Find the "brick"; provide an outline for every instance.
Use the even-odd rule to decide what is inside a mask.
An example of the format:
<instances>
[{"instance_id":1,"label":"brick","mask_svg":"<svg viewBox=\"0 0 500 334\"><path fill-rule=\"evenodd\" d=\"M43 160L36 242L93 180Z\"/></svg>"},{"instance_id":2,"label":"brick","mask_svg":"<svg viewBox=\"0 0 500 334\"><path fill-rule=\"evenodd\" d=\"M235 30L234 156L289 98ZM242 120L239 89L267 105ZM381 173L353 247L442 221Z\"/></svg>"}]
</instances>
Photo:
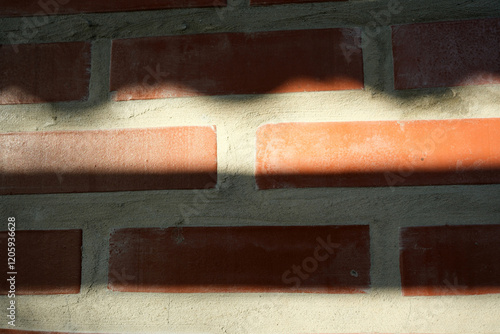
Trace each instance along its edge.
<instances>
[{"instance_id":1,"label":"brick","mask_svg":"<svg viewBox=\"0 0 500 334\"><path fill-rule=\"evenodd\" d=\"M85 0L42 0L38 1L28 0L0 0L0 17L12 17L21 16L67 14L102 12L139 11L140 10L153 10L175 8L180 8L226 6L226 0L166 0L162 1L154 0L109 0L105 1Z\"/></svg>"},{"instance_id":2,"label":"brick","mask_svg":"<svg viewBox=\"0 0 500 334\"><path fill-rule=\"evenodd\" d=\"M362 293L369 288L370 276L369 226L292 226L206 227L118 229L111 234L108 287L114 291L145 292L193 293L212 292L298 292L321 293Z\"/></svg>"},{"instance_id":3,"label":"brick","mask_svg":"<svg viewBox=\"0 0 500 334\"><path fill-rule=\"evenodd\" d=\"M400 266L403 295L408 296L466 295L472 295L500 293L500 225L464 225L460 226L446 226L412 227L401 229L400 234Z\"/></svg>"},{"instance_id":4,"label":"brick","mask_svg":"<svg viewBox=\"0 0 500 334\"><path fill-rule=\"evenodd\" d=\"M70 43L28 44L0 45L0 104L11 104L34 103L70 101L82 101L88 99L89 89L91 52L90 43L82 42L72 42Z\"/></svg>"},{"instance_id":5,"label":"brick","mask_svg":"<svg viewBox=\"0 0 500 334\"><path fill-rule=\"evenodd\" d=\"M294 123L272 124L262 126L257 133L256 178L258 188L265 189L296 187L350 187L479 184L500 183L500 131L500 118L488 119L437 120L419 121L334 122L328 123Z\"/></svg>"},{"instance_id":6,"label":"brick","mask_svg":"<svg viewBox=\"0 0 500 334\"><path fill-rule=\"evenodd\" d=\"M15 230L15 237L15 289L15 295L75 294L80 292L81 278L81 264L82 230L23 231ZM2 261L7 269L7 255L9 237L6 232L0 232L0 253ZM0 294L7 295L10 287L6 279L10 277L6 270L3 274L4 279L0 280Z\"/></svg>"},{"instance_id":7,"label":"brick","mask_svg":"<svg viewBox=\"0 0 500 334\"><path fill-rule=\"evenodd\" d=\"M210 127L174 127L168 128L43 132L9 133L0 135L0 149L3 158L0 162L0 194L26 194L150 190L211 188L215 186L217 166L216 137L215 129Z\"/></svg>"},{"instance_id":8,"label":"brick","mask_svg":"<svg viewBox=\"0 0 500 334\"><path fill-rule=\"evenodd\" d=\"M250 0L250 4L253 5L273 5L278 4L299 3L308 3L315 2L313 3L322 2L331 2L348 1L346 0Z\"/></svg>"},{"instance_id":9,"label":"brick","mask_svg":"<svg viewBox=\"0 0 500 334\"><path fill-rule=\"evenodd\" d=\"M479 20L416 24L392 26L395 89L403 89L490 84L500 84L500 19L485 19Z\"/></svg>"},{"instance_id":10,"label":"brick","mask_svg":"<svg viewBox=\"0 0 500 334\"><path fill-rule=\"evenodd\" d=\"M145 99L205 95L254 94L323 91L363 88L362 50L354 46L360 44L358 29L326 29L324 30L308 30L250 33L226 33L159 37L117 40L112 42L111 91L116 91L116 100ZM348 58L345 54L346 45L350 46Z\"/></svg>"}]
</instances>

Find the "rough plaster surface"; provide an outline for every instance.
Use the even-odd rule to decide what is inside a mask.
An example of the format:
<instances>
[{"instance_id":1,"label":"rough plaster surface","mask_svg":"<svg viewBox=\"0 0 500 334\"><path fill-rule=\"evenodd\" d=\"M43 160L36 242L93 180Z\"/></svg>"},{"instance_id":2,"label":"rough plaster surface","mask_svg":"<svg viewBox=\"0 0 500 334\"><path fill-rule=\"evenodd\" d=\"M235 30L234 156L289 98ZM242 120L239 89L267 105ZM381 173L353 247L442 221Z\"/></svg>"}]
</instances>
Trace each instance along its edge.
<instances>
[{"instance_id":1,"label":"rough plaster surface","mask_svg":"<svg viewBox=\"0 0 500 334\"><path fill-rule=\"evenodd\" d=\"M82 289L80 295L18 296L17 329L90 332L159 333L347 333L361 332L412 333L500 333L500 295L424 297L402 297L400 288L398 229L405 226L456 224L498 224L500 220L500 185L375 188L288 189L257 191L253 177L255 162L255 134L258 127L267 123L287 122L438 119L457 118L500 117L500 85L493 85L417 90L397 92L393 90L390 24L500 16L498 1L450 0L401 0L404 9L383 26L364 48L365 91L353 91L183 98L113 103L108 94L111 38L116 38L226 31L255 31L360 26L364 29L373 19L369 12L387 9L387 1L360 1L247 8L247 3L232 2L222 16L216 9L170 10L153 12L52 16L36 31L33 42L93 40L93 52L89 102L0 106L0 132L153 127L187 125L216 125L218 145L218 184L216 189L199 191L178 190L106 193L0 196L0 220L15 215L18 229L83 229ZM370 224L372 251L371 290L365 295L280 294L172 294L111 292L106 288L109 235L112 229L126 227L281 225L307 225L311 224ZM20 31L21 18L1 18L0 23L0 43L10 43L6 33ZM197 213L182 216L179 207L182 203L190 205ZM0 305L6 305L8 298L0 295Z\"/></svg>"}]
</instances>

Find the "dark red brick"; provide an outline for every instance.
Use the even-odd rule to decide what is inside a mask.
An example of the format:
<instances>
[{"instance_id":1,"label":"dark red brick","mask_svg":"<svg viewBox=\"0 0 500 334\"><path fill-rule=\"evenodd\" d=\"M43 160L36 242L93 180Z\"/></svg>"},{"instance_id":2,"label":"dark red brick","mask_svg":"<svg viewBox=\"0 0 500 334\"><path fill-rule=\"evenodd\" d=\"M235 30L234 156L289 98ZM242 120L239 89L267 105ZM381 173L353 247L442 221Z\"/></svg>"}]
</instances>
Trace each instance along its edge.
<instances>
[{"instance_id":1,"label":"dark red brick","mask_svg":"<svg viewBox=\"0 0 500 334\"><path fill-rule=\"evenodd\" d=\"M89 92L90 68L90 43L82 42L74 42L70 43L0 45L0 104L40 103L45 102L76 101L87 100Z\"/></svg>"},{"instance_id":2,"label":"dark red brick","mask_svg":"<svg viewBox=\"0 0 500 334\"><path fill-rule=\"evenodd\" d=\"M449 226L411 227L402 229L400 236L400 265L403 295L408 296L463 295L473 295L495 293L500 293L500 225L468 225L466 226Z\"/></svg>"},{"instance_id":3,"label":"dark red brick","mask_svg":"<svg viewBox=\"0 0 500 334\"><path fill-rule=\"evenodd\" d=\"M369 227L365 226L254 226L250 227L192 227L160 229L156 228L120 229L112 233L110 243L109 277L108 288L117 291L144 292L290 292L335 293L363 293L370 286L370 272ZM297 274L292 271L294 265L303 268Z\"/></svg>"},{"instance_id":4,"label":"dark red brick","mask_svg":"<svg viewBox=\"0 0 500 334\"><path fill-rule=\"evenodd\" d=\"M19 16L42 15L69 14L100 12L114 12L127 11L150 10L176 8L226 6L226 0L108 0L104 1L86 0L14 0L0 0L0 16Z\"/></svg>"},{"instance_id":5,"label":"dark red brick","mask_svg":"<svg viewBox=\"0 0 500 334\"><path fill-rule=\"evenodd\" d=\"M253 94L322 91L363 88L362 52L359 48L359 30L351 29L327 29L323 30L308 30L250 33L228 33L159 37L119 40L114 40L112 48L111 91L117 91L116 100L144 99L204 95ZM346 57L341 46L349 45L357 51Z\"/></svg>"},{"instance_id":6,"label":"dark red brick","mask_svg":"<svg viewBox=\"0 0 500 334\"><path fill-rule=\"evenodd\" d=\"M250 4L253 5L273 5L278 4L299 3L308 3L315 2L313 3L320 2L331 2L348 1L346 0L250 0Z\"/></svg>"},{"instance_id":7,"label":"dark red brick","mask_svg":"<svg viewBox=\"0 0 500 334\"><path fill-rule=\"evenodd\" d=\"M485 19L479 20L430 23L404 25L392 27L395 89L404 89L487 84L500 84L500 19Z\"/></svg>"},{"instance_id":8,"label":"dark red brick","mask_svg":"<svg viewBox=\"0 0 500 334\"><path fill-rule=\"evenodd\" d=\"M82 230L26 231L15 230L15 271L15 295L63 294L74 294L80 292L81 278L81 264ZM7 270L9 240L8 232L0 232L0 256ZM7 280L10 276L5 270L0 285L0 294L8 295L9 287Z\"/></svg>"},{"instance_id":9,"label":"dark red brick","mask_svg":"<svg viewBox=\"0 0 500 334\"><path fill-rule=\"evenodd\" d=\"M9 133L0 135L0 151L3 159L0 160L0 194L24 194L90 192L147 190L213 188L216 182L217 164L217 149L215 128L207 127L172 127L166 128L43 132Z\"/></svg>"}]
</instances>

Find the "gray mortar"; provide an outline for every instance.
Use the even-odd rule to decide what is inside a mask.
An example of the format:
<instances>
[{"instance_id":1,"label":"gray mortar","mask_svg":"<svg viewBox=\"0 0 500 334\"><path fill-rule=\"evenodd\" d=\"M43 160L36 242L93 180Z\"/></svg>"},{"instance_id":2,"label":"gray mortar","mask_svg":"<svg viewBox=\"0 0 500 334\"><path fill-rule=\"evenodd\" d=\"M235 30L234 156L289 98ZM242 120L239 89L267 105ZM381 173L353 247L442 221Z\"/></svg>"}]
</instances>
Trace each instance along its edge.
<instances>
[{"instance_id":1,"label":"gray mortar","mask_svg":"<svg viewBox=\"0 0 500 334\"><path fill-rule=\"evenodd\" d=\"M384 26L363 51L366 90L352 91L236 96L182 98L141 101L115 102L108 97L111 38L241 31L257 31L364 26L373 19L369 12L385 9L388 1L348 1L350 2L304 4L249 8L247 4L239 4L220 19L215 9L184 9L147 12L53 16L38 30L34 42L50 42L94 40L89 102L0 106L0 132L71 130L196 125L216 125L218 145L218 184L216 189L199 191L155 191L73 194L0 196L0 217L16 216L19 229L83 229L82 293L76 295L18 296L18 328L61 331L138 333L312 333L319 332L342 333L366 332L407 333L500 333L500 295L427 297L401 297L398 263L398 229L403 226L457 224L498 224L500 220L500 185L375 188L286 189L257 191L253 177L255 162L255 134L258 127L266 123L328 121L397 120L500 117L500 85L462 87L394 92L393 82L390 27ZM370 224L372 251L372 288L364 295L279 294L174 294L120 293L106 290L109 234L113 229L127 227L235 226L252 225ZM499 1L435 0L401 1L404 10L391 18L391 24L476 18L500 16ZM0 18L0 42L8 43L7 32L18 30L22 21L18 18ZM179 209L180 203L196 207L198 214L183 218ZM209 199L207 205L195 205L201 193ZM7 297L0 296L1 305L6 305Z\"/></svg>"},{"instance_id":2,"label":"gray mortar","mask_svg":"<svg viewBox=\"0 0 500 334\"><path fill-rule=\"evenodd\" d=\"M191 9L176 9L153 11L50 16L34 38L35 42L81 41L101 39L205 33L224 32L240 32L327 28L338 27L363 26L374 20L371 11L376 12L387 9L388 0L370 1L363 0L327 3L316 3L251 7L238 1L228 0L228 10L217 11L213 8ZM389 25L431 21L440 21L492 17L500 17L500 7L497 0L399 0L404 10L399 14L392 16ZM0 43L10 43L6 33L11 32L17 33L22 25L22 18L0 18Z\"/></svg>"}]
</instances>

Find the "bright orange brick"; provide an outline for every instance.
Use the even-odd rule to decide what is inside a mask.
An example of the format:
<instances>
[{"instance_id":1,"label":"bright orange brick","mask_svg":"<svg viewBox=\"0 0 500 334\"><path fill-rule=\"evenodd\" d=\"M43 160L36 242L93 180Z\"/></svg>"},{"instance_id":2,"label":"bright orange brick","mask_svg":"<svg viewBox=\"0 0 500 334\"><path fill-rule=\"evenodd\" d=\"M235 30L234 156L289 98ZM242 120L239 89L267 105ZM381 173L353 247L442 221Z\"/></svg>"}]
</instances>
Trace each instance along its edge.
<instances>
[{"instance_id":1,"label":"bright orange brick","mask_svg":"<svg viewBox=\"0 0 500 334\"><path fill-rule=\"evenodd\" d=\"M464 184L477 184L500 183L500 119L489 119L438 120L420 121L337 122L327 123L290 123L265 125L257 131L256 179L259 189L266 189L292 187L354 187Z\"/></svg>"}]
</instances>

